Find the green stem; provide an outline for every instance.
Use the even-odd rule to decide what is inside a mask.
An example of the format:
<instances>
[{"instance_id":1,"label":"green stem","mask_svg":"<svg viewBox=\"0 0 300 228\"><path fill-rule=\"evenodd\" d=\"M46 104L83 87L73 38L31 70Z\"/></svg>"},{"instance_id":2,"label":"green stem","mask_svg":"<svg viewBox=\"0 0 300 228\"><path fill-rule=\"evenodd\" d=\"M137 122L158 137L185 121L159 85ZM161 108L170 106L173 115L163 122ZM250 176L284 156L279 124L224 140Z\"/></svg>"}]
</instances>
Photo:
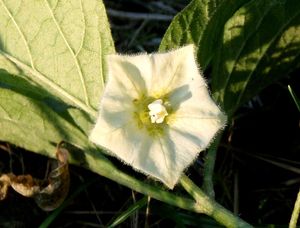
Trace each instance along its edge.
<instances>
[{"instance_id":1,"label":"green stem","mask_svg":"<svg viewBox=\"0 0 300 228\"><path fill-rule=\"evenodd\" d=\"M128 187L136 191L149 196L153 198L166 203L180 208L198 213L203 213L208 215L212 217L222 224L229 227L252 227L242 220L236 217L230 212L217 203L212 199L206 195L190 180L185 176L181 177L180 183L195 200L185 197L179 195L168 191L167 190L152 184L148 184L133 177L121 171L116 167L105 157L97 153L97 160L92 153L85 153L86 164L88 164L87 168L118 183Z\"/></svg>"},{"instance_id":2,"label":"green stem","mask_svg":"<svg viewBox=\"0 0 300 228\"><path fill-rule=\"evenodd\" d=\"M289 228L296 228L297 222L299 216L300 210L300 188L299 190L296 201L295 202L294 208L292 214L291 219L289 224Z\"/></svg>"},{"instance_id":3,"label":"green stem","mask_svg":"<svg viewBox=\"0 0 300 228\"><path fill-rule=\"evenodd\" d=\"M216 197L215 196L214 189L213 178L215 163L217 152L218 146L220 141L222 137L222 133L220 132L208 150L205 161L203 175L204 173L202 189L212 198Z\"/></svg>"},{"instance_id":4,"label":"green stem","mask_svg":"<svg viewBox=\"0 0 300 228\"><path fill-rule=\"evenodd\" d=\"M97 158L93 157L96 156L91 153L90 155L87 151L85 154L86 163L85 164L87 169L91 170L102 176L103 176L125 186L129 187L131 189L146 195L150 196L155 199L186 210L193 211L198 213L202 213L204 212L203 208L199 205L193 200L189 198L176 195L166 190L161 187L156 186L152 184L151 185L137 179L123 172L116 167L105 157L97 153ZM71 162L80 165L77 161L71 160Z\"/></svg>"},{"instance_id":5,"label":"green stem","mask_svg":"<svg viewBox=\"0 0 300 228\"><path fill-rule=\"evenodd\" d=\"M196 201L204 210L204 213L213 218L221 224L227 227L237 227L248 228L252 227L252 226L244 221L216 202L207 195L197 186L186 176L184 174L181 178L180 183L183 187Z\"/></svg>"}]
</instances>

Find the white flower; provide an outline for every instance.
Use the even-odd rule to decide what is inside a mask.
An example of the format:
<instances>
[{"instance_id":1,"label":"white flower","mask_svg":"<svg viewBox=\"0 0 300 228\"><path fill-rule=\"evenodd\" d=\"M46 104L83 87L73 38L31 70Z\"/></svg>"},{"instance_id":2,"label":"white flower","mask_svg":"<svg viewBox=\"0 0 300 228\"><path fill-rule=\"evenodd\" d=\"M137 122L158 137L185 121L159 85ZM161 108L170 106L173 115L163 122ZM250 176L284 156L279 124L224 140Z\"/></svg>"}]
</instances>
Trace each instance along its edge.
<instances>
[{"instance_id":1,"label":"white flower","mask_svg":"<svg viewBox=\"0 0 300 228\"><path fill-rule=\"evenodd\" d=\"M90 136L90 140L101 147L106 149L112 154L142 173L149 175L165 183L169 188L173 188L179 179L182 173L196 158L199 153L207 147L218 130L224 126L226 118L210 97L205 81L199 71L195 59L193 45L189 45L167 53L148 54L142 54L134 56L118 55L108 55L108 81L100 105L99 116Z\"/></svg>"}]
</instances>

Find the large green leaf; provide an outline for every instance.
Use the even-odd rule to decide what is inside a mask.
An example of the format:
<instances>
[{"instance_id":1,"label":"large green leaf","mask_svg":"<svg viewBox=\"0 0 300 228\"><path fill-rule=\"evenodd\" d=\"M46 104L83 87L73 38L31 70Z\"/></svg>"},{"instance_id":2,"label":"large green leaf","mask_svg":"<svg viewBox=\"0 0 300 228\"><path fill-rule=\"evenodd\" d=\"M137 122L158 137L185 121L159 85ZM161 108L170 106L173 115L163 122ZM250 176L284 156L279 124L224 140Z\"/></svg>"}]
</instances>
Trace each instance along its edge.
<instances>
[{"instance_id":1,"label":"large green leaf","mask_svg":"<svg viewBox=\"0 0 300 228\"><path fill-rule=\"evenodd\" d=\"M250 0L238 0L234 1L230 0L192 0L188 6L175 16L164 36L158 50L163 51L182 46L190 43L194 43L198 50L197 51L198 60L202 69L206 69L213 56L217 50L223 31L224 25L226 22L235 12L241 5L249 1Z\"/></svg>"},{"instance_id":2,"label":"large green leaf","mask_svg":"<svg viewBox=\"0 0 300 228\"><path fill-rule=\"evenodd\" d=\"M226 23L224 31L222 44L213 65L213 77L212 84L214 95L226 112L230 115L242 104L258 93L261 89L283 76L287 74L297 66L299 61L300 43L300 1L296 0L280 1L273 1L263 0L259 1L253 0L237 11L231 19Z\"/></svg>"},{"instance_id":3,"label":"large green leaf","mask_svg":"<svg viewBox=\"0 0 300 228\"><path fill-rule=\"evenodd\" d=\"M105 74L105 64L103 56L114 51L114 49L109 27L106 16L105 9L101 1L95 0L75 0L71 1L41 0L40 1L32 0L25 1L19 0L0 0L0 68L4 68L11 73L16 73L16 68L29 79L39 84L56 96L70 104L78 107L93 115L95 115L100 96L104 86Z\"/></svg>"},{"instance_id":4,"label":"large green leaf","mask_svg":"<svg viewBox=\"0 0 300 228\"><path fill-rule=\"evenodd\" d=\"M0 0L0 68L5 69L0 71L0 140L7 141L31 151L53 157L55 153L55 146L62 140L74 145L82 150L77 158L70 161L74 163L78 163L98 173L106 172L104 166L110 163L97 148L89 143L88 137L99 100L104 84L105 68L104 55L114 52L113 44L105 11L102 1L95 0L75 1L4 1ZM101 168L95 169L98 164L102 164Z\"/></svg>"}]
</instances>

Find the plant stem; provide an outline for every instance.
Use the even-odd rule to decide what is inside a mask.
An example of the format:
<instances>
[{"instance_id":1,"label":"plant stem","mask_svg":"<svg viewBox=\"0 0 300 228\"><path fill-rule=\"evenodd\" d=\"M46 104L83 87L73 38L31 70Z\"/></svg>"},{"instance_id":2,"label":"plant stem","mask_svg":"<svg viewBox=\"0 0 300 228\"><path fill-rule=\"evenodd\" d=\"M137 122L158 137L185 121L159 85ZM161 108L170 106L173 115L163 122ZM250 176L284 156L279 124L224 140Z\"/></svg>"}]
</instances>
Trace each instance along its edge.
<instances>
[{"instance_id":1,"label":"plant stem","mask_svg":"<svg viewBox=\"0 0 300 228\"><path fill-rule=\"evenodd\" d=\"M197 186L186 176L184 174L181 178L180 183L183 187L196 201L204 210L204 213L213 218L221 224L227 227L237 227L248 228L252 227L252 226L244 221L216 202L207 195Z\"/></svg>"},{"instance_id":2,"label":"plant stem","mask_svg":"<svg viewBox=\"0 0 300 228\"><path fill-rule=\"evenodd\" d=\"M86 162L78 161L71 159L70 162L77 165L84 166L88 169L98 174L130 188L131 189L144 194L150 196L155 199L159 200L186 210L193 211L199 213L203 213L203 208L200 206L193 200L189 198L176 195L166 190L161 187L156 186L152 184L148 184L131 176L120 170L114 165L104 156L102 155L100 151L95 151L91 150L86 150L84 161Z\"/></svg>"},{"instance_id":3,"label":"plant stem","mask_svg":"<svg viewBox=\"0 0 300 228\"><path fill-rule=\"evenodd\" d=\"M299 191L297 195L297 199L296 199L294 207L290 221L289 226L289 228L296 228L297 222L299 216L300 210L300 188Z\"/></svg>"},{"instance_id":4,"label":"plant stem","mask_svg":"<svg viewBox=\"0 0 300 228\"><path fill-rule=\"evenodd\" d=\"M220 132L217 136L213 143L211 145L206 156L204 167L204 172L203 183L202 187L204 191L205 192L212 198L216 197L215 196L213 182L213 178L215 163L217 153L217 149L220 141L222 137L222 132Z\"/></svg>"},{"instance_id":5,"label":"plant stem","mask_svg":"<svg viewBox=\"0 0 300 228\"><path fill-rule=\"evenodd\" d=\"M242 220L236 217L229 211L224 208L216 202L211 198L203 193L194 183L185 176L181 178L180 182L190 195L194 197L195 200L170 192L163 188L152 184L148 184L133 177L123 172L116 167L105 157L100 155L98 150L97 155L89 152L92 152L88 150L85 154L86 164L88 169L93 171L118 183L128 187L136 191L149 196L153 198L166 203L180 208L198 213L203 213L208 215L212 217L222 224L228 227L252 227ZM96 160L94 156L98 156Z\"/></svg>"}]
</instances>

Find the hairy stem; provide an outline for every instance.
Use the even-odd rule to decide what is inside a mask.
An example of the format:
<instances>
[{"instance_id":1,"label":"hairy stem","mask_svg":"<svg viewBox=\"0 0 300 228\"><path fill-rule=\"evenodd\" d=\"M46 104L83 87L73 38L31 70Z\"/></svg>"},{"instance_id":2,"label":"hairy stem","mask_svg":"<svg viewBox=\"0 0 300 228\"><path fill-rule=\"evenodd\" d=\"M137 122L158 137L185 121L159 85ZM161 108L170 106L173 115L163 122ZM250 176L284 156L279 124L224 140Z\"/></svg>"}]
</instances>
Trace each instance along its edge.
<instances>
[{"instance_id":1,"label":"hairy stem","mask_svg":"<svg viewBox=\"0 0 300 228\"><path fill-rule=\"evenodd\" d=\"M204 167L204 172L203 185L202 187L204 191L205 192L212 198L214 198L215 194L214 191L213 178L215 163L217 153L217 149L220 141L222 137L222 133L220 132L217 136L217 137L212 144L208 150L208 152L206 156Z\"/></svg>"},{"instance_id":2,"label":"hairy stem","mask_svg":"<svg viewBox=\"0 0 300 228\"><path fill-rule=\"evenodd\" d=\"M207 195L197 186L186 176L184 174L181 178L180 183L183 187L196 201L204 209L204 213L213 218L221 224L227 227L239 227L248 228L252 227L252 226L233 214L233 213L226 209L222 206L216 202Z\"/></svg>"},{"instance_id":3,"label":"hairy stem","mask_svg":"<svg viewBox=\"0 0 300 228\"><path fill-rule=\"evenodd\" d=\"M86 151L85 156L88 166L87 168L118 183L128 187L136 191L149 196L153 198L166 203L180 208L198 213L203 213L208 215L212 217L225 226L232 227L251 227L247 223L235 216L230 212L224 208L207 195L200 190L194 183L185 176L182 177L180 181L181 184L186 190L194 199L189 198L184 196L173 193L162 187L153 184L149 184L144 181L139 180L130 175L123 172L116 167L104 156L97 155L97 162L95 162L92 151Z\"/></svg>"}]
</instances>

